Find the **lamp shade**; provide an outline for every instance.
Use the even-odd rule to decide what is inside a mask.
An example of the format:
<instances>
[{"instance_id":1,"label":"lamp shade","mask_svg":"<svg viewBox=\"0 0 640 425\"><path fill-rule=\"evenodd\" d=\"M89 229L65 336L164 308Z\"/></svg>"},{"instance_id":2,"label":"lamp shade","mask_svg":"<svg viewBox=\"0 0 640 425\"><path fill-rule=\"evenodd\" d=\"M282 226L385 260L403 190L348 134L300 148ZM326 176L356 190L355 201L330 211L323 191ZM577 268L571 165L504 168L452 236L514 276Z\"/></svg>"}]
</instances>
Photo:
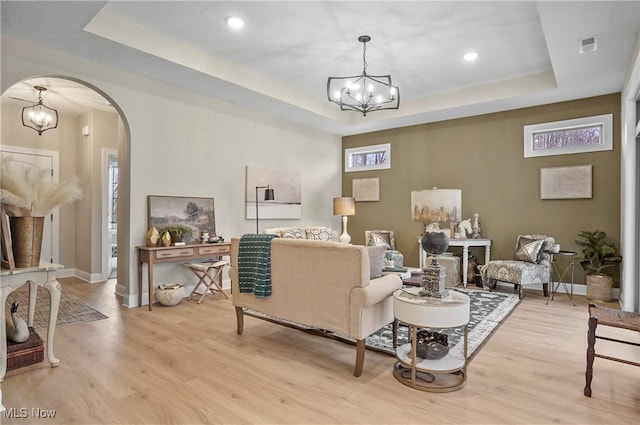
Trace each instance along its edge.
<instances>
[{"instance_id":1,"label":"lamp shade","mask_svg":"<svg viewBox=\"0 0 640 425\"><path fill-rule=\"evenodd\" d=\"M272 185L267 185L267 186L265 189L265 195L264 200L267 201L271 201L275 200L274 191L274 189L270 186Z\"/></svg>"},{"instance_id":2,"label":"lamp shade","mask_svg":"<svg viewBox=\"0 0 640 425\"><path fill-rule=\"evenodd\" d=\"M353 197L338 197L333 199L333 215L350 216L355 215L355 201Z\"/></svg>"}]
</instances>

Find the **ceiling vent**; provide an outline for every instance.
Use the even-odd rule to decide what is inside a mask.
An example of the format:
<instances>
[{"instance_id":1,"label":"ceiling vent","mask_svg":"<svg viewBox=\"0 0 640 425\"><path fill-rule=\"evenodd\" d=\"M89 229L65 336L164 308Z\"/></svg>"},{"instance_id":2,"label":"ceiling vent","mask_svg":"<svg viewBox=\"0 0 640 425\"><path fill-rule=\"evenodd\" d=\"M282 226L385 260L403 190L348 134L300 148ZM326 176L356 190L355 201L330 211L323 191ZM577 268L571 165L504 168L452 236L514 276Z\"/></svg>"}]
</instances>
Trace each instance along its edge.
<instances>
[{"instance_id":1,"label":"ceiling vent","mask_svg":"<svg viewBox=\"0 0 640 425\"><path fill-rule=\"evenodd\" d=\"M579 54L583 54L592 52L597 50L598 46L597 45L597 39L594 37L590 37L578 40Z\"/></svg>"}]
</instances>

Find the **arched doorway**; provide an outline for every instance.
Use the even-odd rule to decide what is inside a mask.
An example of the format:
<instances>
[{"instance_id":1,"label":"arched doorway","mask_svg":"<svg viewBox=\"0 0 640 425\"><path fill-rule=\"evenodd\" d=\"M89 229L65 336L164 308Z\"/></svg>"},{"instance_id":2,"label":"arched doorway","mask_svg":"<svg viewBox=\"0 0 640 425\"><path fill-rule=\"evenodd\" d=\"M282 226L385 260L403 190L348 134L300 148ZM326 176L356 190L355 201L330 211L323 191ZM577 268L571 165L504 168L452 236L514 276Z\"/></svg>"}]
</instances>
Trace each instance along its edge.
<instances>
[{"instance_id":1,"label":"arched doorway","mask_svg":"<svg viewBox=\"0 0 640 425\"><path fill-rule=\"evenodd\" d=\"M128 246L129 230L128 209L130 192L129 183L129 125L117 102L98 87L76 78L56 75L29 78L15 83L2 94L2 146L12 146L30 152L42 150L58 153L60 172L58 176L79 175L83 182L85 196L74 204L75 216L73 220L59 220L53 234L60 249L55 260L65 265L64 276L72 275L88 282L104 281L109 275L112 262L112 253L117 252L120 259L118 268L115 292L124 296L128 287L129 250ZM38 101L34 85L47 88L43 95L44 104L58 110L59 120L58 128L46 131L40 135L32 129L22 126L21 117L22 108ZM118 157L117 178L117 208L109 210L109 201L113 196L106 196L106 192L114 187L108 187L108 172L114 169L104 162L105 155L113 161L114 155ZM113 226L113 216L117 217L117 237L112 243L109 222Z\"/></svg>"}]
</instances>

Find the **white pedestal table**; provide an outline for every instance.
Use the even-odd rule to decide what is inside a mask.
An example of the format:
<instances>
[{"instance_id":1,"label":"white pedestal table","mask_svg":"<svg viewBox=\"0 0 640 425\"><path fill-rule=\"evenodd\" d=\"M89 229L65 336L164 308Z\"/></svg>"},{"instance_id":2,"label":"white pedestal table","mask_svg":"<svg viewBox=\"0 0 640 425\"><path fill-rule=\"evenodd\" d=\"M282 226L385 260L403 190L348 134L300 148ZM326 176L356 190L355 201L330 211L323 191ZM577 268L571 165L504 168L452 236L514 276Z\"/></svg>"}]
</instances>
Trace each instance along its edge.
<instances>
[{"instance_id":1,"label":"white pedestal table","mask_svg":"<svg viewBox=\"0 0 640 425\"><path fill-rule=\"evenodd\" d=\"M41 262L38 267L12 269L1 269L0 274L0 316L0 383L3 382L6 373L7 359L7 344L6 337L5 306L7 298L10 293L28 283L29 289L28 326L33 326L35 311L37 287L40 286L46 289L50 295L50 307L47 337L45 341L47 358L53 368L60 364L60 360L55 357L53 349L55 330L61 294L61 285L56 279L56 271L62 269L63 265ZM0 385L0 413L5 410L2 404L2 391Z\"/></svg>"}]
</instances>

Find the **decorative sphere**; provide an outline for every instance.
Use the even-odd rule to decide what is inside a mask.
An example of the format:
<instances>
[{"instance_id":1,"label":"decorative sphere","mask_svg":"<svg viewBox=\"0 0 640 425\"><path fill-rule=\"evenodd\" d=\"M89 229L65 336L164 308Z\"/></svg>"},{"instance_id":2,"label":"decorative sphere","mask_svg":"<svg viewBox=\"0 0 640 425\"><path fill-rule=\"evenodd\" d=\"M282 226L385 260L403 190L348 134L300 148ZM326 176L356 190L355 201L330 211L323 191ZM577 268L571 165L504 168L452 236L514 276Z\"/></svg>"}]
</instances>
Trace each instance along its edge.
<instances>
[{"instance_id":1,"label":"decorative sphere","mask_svg":"<svg viewBox=\"0 0 640 425\"><path fill-rule=\"evenodd\" d=\"M446 251L449 245L449 237L443 232L426 232L423 236L421 240L421 244L424 251L430 254L436 255L440 255Z\"/></svg>"}]
</instances>

